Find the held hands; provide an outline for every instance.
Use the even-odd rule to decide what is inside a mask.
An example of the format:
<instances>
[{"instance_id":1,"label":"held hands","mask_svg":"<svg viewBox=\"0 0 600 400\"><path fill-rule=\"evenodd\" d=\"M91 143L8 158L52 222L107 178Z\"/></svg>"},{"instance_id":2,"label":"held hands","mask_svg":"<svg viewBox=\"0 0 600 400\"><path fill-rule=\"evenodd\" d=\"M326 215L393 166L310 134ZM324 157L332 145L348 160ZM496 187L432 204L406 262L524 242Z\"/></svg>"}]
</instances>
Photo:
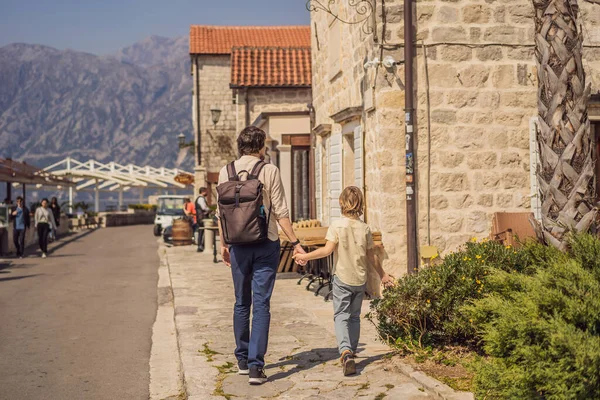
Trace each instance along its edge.
<instances>
[{"instance_id":1,"label":"held hands","mask_svg":"<svg viewBox=\"0 0 600 400\"><path fill-rule=\"evenodd\" d=\"M226 265L229 267L231 267L231 261L229 249L228 247L221 247L221 256L225 265Z\"/></svg>"},{"instance_id":2,"label":"held hands","mask_svg":"<svg viewBox=\"0 0 600 400\"><path fill-rule=\"evenodd\" d=\"M297 263L302 266L306 265L309 259L307 254L306 253L306 252L301 245L297 245L294 249L293 258L296 262Z\"/></svg>"}]
</instances>

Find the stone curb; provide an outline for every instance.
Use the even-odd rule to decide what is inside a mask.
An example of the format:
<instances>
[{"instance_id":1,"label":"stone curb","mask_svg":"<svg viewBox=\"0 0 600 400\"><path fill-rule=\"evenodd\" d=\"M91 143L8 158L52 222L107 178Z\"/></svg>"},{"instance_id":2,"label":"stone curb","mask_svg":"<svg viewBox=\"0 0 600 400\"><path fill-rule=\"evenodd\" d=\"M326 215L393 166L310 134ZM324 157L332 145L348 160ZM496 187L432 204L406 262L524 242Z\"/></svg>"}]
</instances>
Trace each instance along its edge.
<instances>
[{"instance_id":1,"label":"stone curb","mask_svg":"<svg viewBox=\"0 0 600 400\"><path fill-rule=\"evenodd\" d=\"M424 387L424 389L433 394L438 398L444 400L474 400L474 394L469 392L458 392L441 382L429 376L422 372L416 370L410 366L398 360L393 360L393 364L401 371L401 373L409 377L415 381L420 385Z\"/></svg>"},{"instance_id":2,"label":"stone curb","mask_svg":"<svg viewBox=\"0 0 600 400\"><path fill-rule=\"evenodd\" d=\"M158 243L159 267L158 271L159 277L157 287L157 299L158 305L156 319L152 331L152 346L150 364L150 400L182 400L187 398L177 331L175 320L174 300L169 265L165 246L159 238Z\"/></svg>"}]
</instances>

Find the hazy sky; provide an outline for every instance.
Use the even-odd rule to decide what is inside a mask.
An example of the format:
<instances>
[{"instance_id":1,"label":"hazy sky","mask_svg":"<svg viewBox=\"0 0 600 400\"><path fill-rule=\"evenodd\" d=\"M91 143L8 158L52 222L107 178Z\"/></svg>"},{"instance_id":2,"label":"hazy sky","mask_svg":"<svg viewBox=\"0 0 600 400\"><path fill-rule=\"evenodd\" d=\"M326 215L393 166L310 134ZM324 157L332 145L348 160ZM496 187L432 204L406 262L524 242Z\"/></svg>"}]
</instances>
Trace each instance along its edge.
<instances>
[{"instance_id":1,"label":"hazy sky","mask_svg":"<svg viewBox=\"0 0 600 400\"><path fill-rule=\"evenodd\" d=\"M309 14L305 7L306 0L90 0L0 0L0 47L10 43L19 42L42 44L62 49L67 48L99 54L109 53L152 35L171 37L187 35L191 24L229 25L303 25L309 23Z\"/></svg>"}]
</instances>

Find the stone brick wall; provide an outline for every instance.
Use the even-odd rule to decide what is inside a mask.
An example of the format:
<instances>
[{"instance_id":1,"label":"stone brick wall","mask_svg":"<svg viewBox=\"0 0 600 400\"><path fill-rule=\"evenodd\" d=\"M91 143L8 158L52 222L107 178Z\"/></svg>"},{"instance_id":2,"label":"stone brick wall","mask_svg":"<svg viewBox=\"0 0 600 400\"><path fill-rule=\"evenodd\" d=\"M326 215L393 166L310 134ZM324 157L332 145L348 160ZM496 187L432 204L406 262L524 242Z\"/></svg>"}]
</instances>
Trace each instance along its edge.
<instances>
[{"instance_id":1,"label":"stone brick wall","mask_svg":"<svg viewBox=\"0 0 600 400\"><path fill-rule=\"evenodd\" d=\"M198 67L200 79L200 124L202 164L208 172L218 172L222 166L236 157L237 151L235 147L236 129L236 107L232 98L232 91L229 86L230 80L230 55L213 56L209 55L198 56ZM219 122L215 126L212 121L211 108L216 107L222 110ZM244 112L241 108L239 116L243 125ZM195 109L191 113L195 116Z\"/></svg>"},{"instance_id":2,"label":"stone brick wall","mask_svg":"<svg viewBox=\"0 0 600 400\"><path fill-rule=\"evenodd\" d=\"M259 115L264 112L308 111L308 106L312 101L312 94L310 88L255 88L249 90L248 97L250 108L250 123L254 122Z\"/></svg>"},{"instance_id":3,"label":"stone brick wall","mask_svg":"<svg viewBox=\"0 0 600 400\"><path fill-rule=\"evenodd\" d=\"M529 126L537 111L537 73L533 50L534 23L532 5L514 0L495 1L423 0L416 3L416 28L419 44L415 61L415 80L418 130L419 240L424 245L427 241L427 221L429 216L431 227L431 243L444 251L452 250L471 237L486 237L489 233L492 214L497 211L522 211L530 208L531 185L529 175ZM388 258L383 266L398 276L406 271L405 246L404 118L403 65L387 71L384 67L365 70L364 61L391 55L397 60L403 60L403 21L402 2L386 0L386 24L384 29L381 16L382 4L377 0L377 29L380 43L385 40L383 51L372 40L372 36L362 33L360 25L341 25L341 72L332 78L328 70L328 41L331 19L323 12L312 12L313 102L316 112L316 125L332 123L329 116L345 108L363 104L372 87L374 110L363 112L362 122L365 134L367 221L373 229L381 231ZM585 45L600 46L600 7L581 3ZM586 70L594 92L600 90L600 49L587 47L584 52ZM356 15L341 2L340 13L350 19ZM431 212L428 217L427 198L428 186L431 194ZM430 126L431 156L427 152L429 120ZM427 165L432 164L428 183ZM327 138L320 138L319 143L327 142ZM426 102L429 88L429 110ZM425 61L423 43L428 56ZM341 129L334 124L333 131Z\"/></svg>"}]
</instances>

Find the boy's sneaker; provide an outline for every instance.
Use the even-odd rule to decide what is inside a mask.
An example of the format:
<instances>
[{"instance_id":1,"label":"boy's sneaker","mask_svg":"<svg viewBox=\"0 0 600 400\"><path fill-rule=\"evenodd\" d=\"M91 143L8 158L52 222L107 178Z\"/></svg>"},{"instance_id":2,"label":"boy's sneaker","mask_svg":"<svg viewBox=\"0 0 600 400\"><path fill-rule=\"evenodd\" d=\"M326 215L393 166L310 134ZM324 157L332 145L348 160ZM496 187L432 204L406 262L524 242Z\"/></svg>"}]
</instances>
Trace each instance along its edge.
<instances>
[{"instance_id":1,"label":"boy's sneaker","mask_svg":"<svg viewBox=\"0 0 600 400\"><path fill-rule=\"evenodd\" d=\"M263 368L257 367L251 367L249 373L249 384L254 385L260 385L266 382L267 382L267 377L264 372Z\"/></svg>"},{"instance_id":2,"label":"boy's sneaker","mask_svg":"<svg viewBox=\"0 0 600 400\"><path fill-rule=\"evenodd\" d=\"M238 361L238 374L241 375L249 375L249 371L248 364L247 360L242 360Z\"/></svg>"},{"instance_id":3,"label":"boy's sneaker","mask_svg":"<svg viewBox=\"0 0 600 400\"><path fill-rule=\"evenodd\" d=\"M342 354L340 360L342 364L343 372L344 376L347 376L352 375L356 373L356 365L353 357L353 353L349 350L345 350Z\"/></svg>"}]
</instances>

